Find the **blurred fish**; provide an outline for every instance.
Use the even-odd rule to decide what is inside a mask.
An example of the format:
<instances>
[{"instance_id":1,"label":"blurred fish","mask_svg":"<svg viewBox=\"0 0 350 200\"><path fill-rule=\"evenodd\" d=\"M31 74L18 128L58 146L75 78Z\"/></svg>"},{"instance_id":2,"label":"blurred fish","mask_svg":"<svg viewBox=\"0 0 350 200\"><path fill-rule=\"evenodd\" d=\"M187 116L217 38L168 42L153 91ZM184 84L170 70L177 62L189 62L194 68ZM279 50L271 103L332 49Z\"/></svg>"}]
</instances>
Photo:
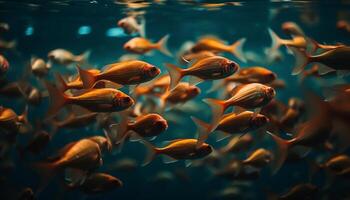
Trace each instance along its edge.
<instances>
[{"instance_id":1,"label":"blurred fish","mask_svg":"<svg viewBox=\"0 0 350 200\"><path fill-rule=\"evenodd\" d=\"M175 139L177 140L170 141L170 143L166 146L162 148L152 147L154 146L147 141L143 140L142 139L142 143L144 143L148 149L149 150L143 165L144 166L148 164L154 159L156 155L163 155L164 157L164 162L166 163L170 163L175 162L178 160L191 160L195 159L202 158L208 155L212 152L212 148L209 144L203 143L201 146L197 147L197 140L195 139ZM190 165L187 162L186 165ZM191 161L186 161L189 162Z\"/></svg>"},{"instance_id":2,"label":"blurred fish","mask_svg":"<svg viewBox=\"0 0 350 200\"><path fill-rule=\"evenodd\" d=\"M338 173L343 171L350 167L350 158L348 155L344 154L339 154L341 155L337 155L333 157L332 157L324 163L319 165L319 167L328 169L333 172Z\"/></svg>"},{"instance_id":3,"label":"blurred fish","mask_svg":"<svg viewBox=\"0 0 350 200\"><path fill-rule=\"evenodd\" d=\"M9 69L10 66L8 61L4 56L0 54L0 76L4 75Z\"/></svg>"},{"instance_id":4,"label":"blurred fish","mask_svg":"<svg viewBox=\"0 0 350 200\"><path fill-rule=\"evenodd\" d=\"M31 65L31 70L34 75L38 77L43 77L47 75L51 67L51 64L47 63L42 59L40 58L32 57L31 60L30 67Z\"/></svg>"},{"instance_id":5,"label":"blurred fish","mask_svg":"<svg viewBox=\"0 0 350 200\"><path fill-rule=\"evenodd\" d=\"M10 30L10 27L8 23L2 22L0 24L0 31L2 32L6 32Z\"/></svg>"},{"instance_id":6,"label":"blurred fish","mask_svg":"<svg viewBox=\"0 0 350 200\"><path fill-rule=\"evenodd\" d=\"M308 38L305 37L301 35L297 35L292 38L291 40L285 39L281 39L272 29L268 29L268 31L272 41L271 49L269 50L274 51L276 51L281 45L285 45L289 47L293 47L298 48L305 49L307 48L309 43Z\"/></svg>"},{"instance_id":7,"label":"blurred fish","mask_svg":"<svg viewBox=\"0 0 350 200\"><path fill-rule=\"evenodd\" d=\"M145 19L142 17L139 24L137 17L137 16L132 15L130 16L129 16L119 20L117 23L118 26L122 28L126 34L130 34L139 33L141 37L145 38L146 37L145 30Z\"/></svg>"},{"instance_id":8,"label":"blurred fish","mask_svg":"<svg viewBox=\"0 0 350 200\"><path fill-rule=\"evenodd\" d=\"M121 62L128 61L139 60L141 56L138 54L123 54L123 55L119 57L118 61Z\"/></svg>"},{"instance_id":9,"label":"blurred fish","mask_svg":"<svg viewBox=\"0 0 350 200\"><path fill-rule=\"evenodd\" d=\"M151 178L151 182L158 184L166 184L175 180L175 177L171 171L158 171L160 172L156 172L158 173L156 174Z\"/></svg>"},{"instance_id":10,"label":"blurred fish","mask_svg":"<svg viewBox=\"0 0 350 200\"><path fill-rule=\"evenodd\" d=\"M219 149L219 152L222 154L233 153L237 153L242 152L249 149L252 145L254 141L253 136L250 134L246 134L242 136L236 136L231 139L225 146Z\"/></svg>"},{"instance_id":11,"label":"blurred fish","mask_svg":"<svg viewBox=\"0 0 350 200\"><path fill-rule=\"evenodd\" d=\"M100 80L106 80L122 85L136 85L151 80L155 77L160 74L160 69L148 63L141 61L136 60L134 61L128 61L120 63L114 63L106 66L104 71L97 73L92 73L86 70L84 70L77 66L79 74L85 88L91 88L94 84Z\"/></svg>"},{"instance_id":12,"label":"blurred fish","mask_svg":"<svg viewBox=\"0 0 350 200\"><path fill-rule=\"evenodd\" d=\"M79 95L75 96L69 96L63 93L50 83L46 82L46 84L50 97L51 102L51 106L48 112L48 116L52 116L58 112L62 107L66 105L73 104L81 106L93 112L114 112L123 110L129 107L134 104L134 100L130 97L122 92L118 90L110 88L91 89L84 91Z\"/></svg>"},{"instance_id":13,"label":"blurred fish","mask_svg":"<svg viewBox=\"0 0 350 200\"><path fill-rule=\"evenodd\" d=\"M265 85L257 83L252 83L250 84L240 85L233 89L231 93L232 97L226 100L208 99L202 100L212 107L212 124L214 129L218 124L225 110L231 106L236 106L241 107L247 109L251 109L249 108L255 109L255 115L260 112L261 107L266 105L274 98L276 93L274 89Z\"/></svg>"},{"instance_id":14,"label":"blurred fish","mask_svg":"<svg viewBox=\"0 0 350 200\"><path fill-rule=\"evenodd\" d=\"M193 53L189 53L182 55L182 56L180 60L182 64L186 64L185 63L197 61L208 57L215 56L216 56L216 54L210 51L198 51L200 52Z\"/></svg>"},{"instance_id":15,"label":"blurred fish","mask_svg":"<svg viewBox=\"0 0 350 200\"><path fill-rule=\"evenodd\" d=\"M169 51L167 47L167 43L169 38L169 35L165 35L164 37L160 39L157 43L153 43L147 39L145 38L140 37L136 37L130 40L124 44L123 48L126 50L134 53L143 54L150 52L152 50L156 49L163 53L164 54L171 57L172 55L170 51Z\"/></svg>"},{"instance_id":16,"label":"blurred fish","mask_svg":"<svg viewBox=\"0 0 350 200\"><path fill-rule=\"evenodd\" d=\"M350 33L350 23L348 21L344 20L339 20L336 25L337 28L341 30L343 30L349 33Z\"/></svg>"},{"instance_id":17,"label":"blurred fish","mask_svg":"<svg viewBox=\"0 0 350 200\"><path fill-rule=\"evenodd\" d=\"M17 44L17 41L13 40L11 41L7 41L0 39L0 50L10 50L15 48Z\"/></svg>"},{"instance_id":18,"label":"blurred fish","mask_svg":"<svg viewBox=\"0 0 350 200\"><path fill-rule=\"evenodd\" d=\"M341 47L330 50L318 55L308 55L304 52L299 50L298 49L293 47L289 47L292 51L296 59L296 62L295 67L293 70L292 75L296 75L303 71L306 66L311 63L317 63L319 66L319 73L322 75L328 73L328 72L337 70L338 75L339 74L346 74L350 68L344 63L348 63L350 60L350 47L344 46L345 47Z\"/></svg>"},{"instance_id":19,"label":"blurred fish","mask_svg":"<svg viewBox=\"0 0 350 200\"><path fill-rule=\"evenodd\" d=\"M206 123L196 118L192 117L192 119L195 123L197 127L198 131L198 146L201 146L204 141L208 138L210 133L214 131L221 131L229 135L236 134L246 134L246 133L257 129L265 125L269 120L266 116L259 114L255 115L254 112L249 111L245 111L238 114L234 113L228 114L220 118L218 124L213 123L212 125Z\"/></svg>"},{"instance_id":20,"label":"blurred fish","mask_svg":"<svg viewBox=\"0 0 350 200\"><path fill-rule=\"evenodd\" d=\"M244 165L241 164L241 161L236 160L232 160L234 161L229 162L225 167L216 171L214 171L214 175L217 177L220 177L225 178L231 180L255 180L259 178L260 174L260 170L254 169L251 168L251 167Z\"/></svg>"},{"instance_id":21,"label":"blurred fish","mask_svg":"<svg viewBox=\"0 0 350 200\"><path fill-rule=\"evenodd\" d=\"M251 67L249 67L240 69L238 72L231 76L223 80L226 82L235 82L244 84L253 83L257 83L266 84L270 83L276 79L277 75L273 72L263 67L255 66Z\"/></svg>"},{"instance_id":22,"label":"blurred fish","mask_svg":"<svg viewBox=\"0 0 350 200\"><path fill-rule=\"evenodd\" d=\"M231 45L226 45L225 42L215 37L209 36L200 39L191 49L191 51L195 53L203 51L210 51L214 53L216 53L227 52L232 54L240 60L246 63L246 59L244 57L243 50L243 46L246 40L245 38L242 38L235 42Z\"/></svg>"},{"instance_id":23,"label":"blurred fish","mask_svg":"<svg viewBox=\"0 0 350 200\"><path fill-rule=\"evenodd\" d=\"M86 63L88 58L89 57L91 52L89 51L87 51L80 55L75 55L69 51L64 49L54 49L48 53L48 56L49 60L62 65L68 65L73 63L77 63L82 64Z\"/></svg>"},{"instance_id":24,"label":"blurred fish","mask_svg":"<svg viewBox=\"0 0 350 200\"><path fill-rule=\"evenodd\" d=\"M137 86L134 90L133 95L135 95L137 97L144 95L151 95L160 94L164 93L169 86L170 84L170 79L169 75L162 75L145 84L141 84Z\"/></svg>"},{"instance_id":25,"label":"blurred fish","mask_svg":"<svg viewBox=\"0 0 350 200\"><path fill-rule=\"evenodd\" d=\"M22 158L24 157L26 153L38 154L44 150L50 141L51 139L51 135L50 135L45 131L41 130L43 131L37 131L32 138L25 147L20 146L16 148L18 149L20 158Z\"/></svg>"},{"instance_id":26,"label":"blurred fish","mask_svg":"<svg viewBox=\"0 0 350 200\"><path fill-rule=\"evenodd\" d=\"M27 114L28 116L28 108L26 107L24 111L21 115L17 115L11 108L6 108L1 106L0 109L0 129L8 133L18 132L19 128L20 125L28 123Z\"/></svg>"},{"instance_id":27,"label":"blurred fish","mask_svg":"<svg viewBox=\"0 0 350 200\"><path fill-rule=\"evenodd\" d=\"M91 124L96 121L98 114L99 113L94 112L78 115L77 115L72 112L65 119L61 121L53 120L51 122L53 127L53 131L51 132L55 133L58 129L65 128L71 129L72 128L79 128L89 126L87 125Z\"/></svg>"},{"instance_id":28,"label":"blurred fish","mask_svg":"<svg viewBox=\"0 0 350 200\"><path fill-rule=\"evenodd\" d=\"M193 63L186 69L182 69L172 64L166 64L167 69L169 73L171 81L170 82L170 90L174 88L180 81L183 77L187 76L191 76L190 84L193 85L198 83L204 80L213 80L225 78L231 75L236 72L239 68L238 64L226 58L219 56L208 57L197 61Z\"/></svg>"},{"instance_id":29,"label":"blurred fish","mask_svg":"<svg viewBox=\"0 0 350 200\"><path fill-rule=\"evenodd\" d=\"M78 186L68 186L71 188L77 188L84 192L85 193L90 194L94 194L101 193L117 189L123 186L123 182L116 177L113 176L105 173L93 173L89 175L88 175L82 184Z\"/></svg>"},{"instance_id":30,"label":"blurred fish","mask_svg":"<svg viewBox=\"0 0 350 200\"><path fill-rule=\"evenodd\" d=\"M108 169L112 171L128 172L132 172L135 171L138 166L137 161L131 158L122 158L124 159L120 159L109 165L108 164Z\"/></svg>"},{"instance_id":31,"label":"blurred fish","mask_svg":"<svg viewBox=\"0 0 350 200\"><path fill-rule=\"evenodd\" d=\"M318 193L318 187L314 185L307 183L305 184L299 184L294 186L286 193L280 196L278 199L283 200L287 200L304 199L317 199L316 197Z\"/></svg>"},{"instance_id":32,"label":"blurred fish","mask_svg":"<svg viewBox=\"0 0 350 200\"><path fill-rule=\"evenodd\" d=\"M23 189L22 189L20 193L18 195L17 200L33 200L37 199L35 197L35 195L33 191L30 187L28 187Z\"/></svg>"},{"instance_id":33,"label":"blurred fish","mask_svg":"<svg viewBox=\"0 0 350 200\"><path fill-rule=\"evenodd\" d=\"M263 148L259 148L251 153L246 159L241 162L245 165L246 165L254 167L258 169L262 168L269 164L272 161L273 157L272 153L269 151Z\"/></svg>"}]
</instances>

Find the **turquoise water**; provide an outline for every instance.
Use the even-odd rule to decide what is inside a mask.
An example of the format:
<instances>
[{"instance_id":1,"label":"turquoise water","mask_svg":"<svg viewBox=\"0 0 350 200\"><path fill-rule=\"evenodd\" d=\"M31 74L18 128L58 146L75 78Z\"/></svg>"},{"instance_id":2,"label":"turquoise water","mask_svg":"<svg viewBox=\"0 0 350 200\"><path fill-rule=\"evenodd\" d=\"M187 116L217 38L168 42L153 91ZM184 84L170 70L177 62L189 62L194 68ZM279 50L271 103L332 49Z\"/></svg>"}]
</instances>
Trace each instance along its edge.
<instances>
[{"instance_id":1,"label":"turquoise water","mask_svg":"<svg viewBox=\"0 0 350 200\"><path fill-rule=\"evenodd\" d=\"M116 22L131 12L138 12L145 17L147 38L155 42L167 34L171 35L167 46L175 57L169 57L156 50L149 55L140 55L139 59L150 63L160 68L163 75L167 73L164 62L178 64L177 52L186 41L195 41L200 37L206 35L214 35L231 44L241 38L247 38L243 50L247 58L253 54L263 58L260 60L249 60L245 63L228 53L222 55L237 62L242 68L259 65L276 73L286 84L285 89L277 89L275 98L286 104L291 97L303 98L303 88L309 88L318 93L322 94L322 87L338 83L349 83L348 78L342 78L332 75L321 78L310 77L301 85L298 76L292 76L291 72L294 65L294 56L288 53L284 45L280 49L284 58L276 62L268 62L263 50L271 45L271 39L268 33L268 28L272 29L282 38L291 38L281 30L281 24L289 20L298 24L308 36L321 43L334 44L338 42L345 44L350 44L350 33L336 28L337 20L350 18L350 4L346 1L323 1L319 2L293 1L249 1L234 5L228 4L207 6L201 1L159 1L128 4L115 1L79 1L0 1L0 22L7 22L10 28L7 32L1 33L1 40L16 40L16 48L0 52L9 60L10 68L6 75L8 81L25 80L43 91L47 89L31 73L28 65L32 55L47 60L48 51L62 47L77 55L90 49L89 65L99 69L108 64L115 62L128 52L123 49L123 45L133 37L124 33ZM265 199L270 192L281 194L296 184L309 182L310 167L308 161L320 156L327 156L330 152L312 151L305 159L291 164L287 164L275 175L271 175L268 167L262 169L260 177L241 186L231 186L238 181L214 177L211 167L186 167L183 161L165 165L158 156L149 166L140 167L146 153L143 144L128 141L120 154L103 156L103 164L97 171L110 173L124 182L123 188L97 195L86 195L78 190L67 190L62 183L62 174L55 178L37 198L42 199L194 199L222 199L220 192L226 188L238 188L238 199ZM61 130L54 136L46 149L37 156L30 155L19 159L15 144L1 161L8 161L14 165L10 170L1 172L1 194L9 198L16 196L23 187L31 187L34 192L39 183L39 177L30 167L29 163L42 160L51 155L64 145L87 136L103 135L102 129L91 126L79 129ZM168 120L169 128L152 143L160 147L163 141L179 138L195 138L196 128L189 116L196 116L206 121L210 120L211 112L209 107L200 100L206 97L217 98L217 93L206 94L211 85L210 81L199 84L202 93L178 111L172 110L163 115ZM45 118L48 106L48 98L44 97L40 105L29 105L29 120L32 124ZM139 166L132 172L111 170L110 164L123 158L133 158ZM12 108L16 113L22 113L26 104L23 98L10 98L3 95L0 100L1 105ZM340 181L338 185L322 192L324 196L330 195L336 199L350 198L345 185ZM55 64L45 79L54 82L54 74L72 75L77 73L75 67L66 67ZM275 146L270 137L266 137L247 151L234 156L240 159L245 158L248 152L261 147L273 150ZM324 188L325 175L317 175L310 181L320 188ZM225 145L227 141L216 142L213 136L207 142L217 149ZM170 180L155 180L158 173L165 171L171 174ZM30 135L18 135L16 144L25 144ZM177 113L175 121L170 119L173 113ZM50 124L43 128L50 131ZM124 87L123 91L128 92Z\"/></svg>"}]
</instances>

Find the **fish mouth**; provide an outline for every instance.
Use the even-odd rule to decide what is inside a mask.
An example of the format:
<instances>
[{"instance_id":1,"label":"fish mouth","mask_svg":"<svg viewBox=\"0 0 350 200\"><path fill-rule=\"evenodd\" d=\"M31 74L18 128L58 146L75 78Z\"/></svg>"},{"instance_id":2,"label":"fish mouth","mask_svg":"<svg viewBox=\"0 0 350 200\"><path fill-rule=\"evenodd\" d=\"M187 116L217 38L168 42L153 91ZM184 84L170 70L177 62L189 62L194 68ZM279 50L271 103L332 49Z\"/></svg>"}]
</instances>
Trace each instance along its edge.
<instances>
[{"instance_id":1,"label":"fish mouth","mask_svg":"<svg viewBox=\"0 0 350 200\"><path fill-rule=\"evenodd\" d=\"M276 92L273 88L269 87L265 89L265 93L267 97L271 99L275 97L276 93Z\"/></svg>"},{"instance_id":2,"label":"fish mouth","mask_svg":"<svg viewBox=\"0 0 350 200\"><path fill-rule=\"evenodd\" d=\"M162 71L158 68L154 66L149 66L147 70L147 73L149 77L154 77L160 74L161 72Z\"/></svg>"}]
</instances>

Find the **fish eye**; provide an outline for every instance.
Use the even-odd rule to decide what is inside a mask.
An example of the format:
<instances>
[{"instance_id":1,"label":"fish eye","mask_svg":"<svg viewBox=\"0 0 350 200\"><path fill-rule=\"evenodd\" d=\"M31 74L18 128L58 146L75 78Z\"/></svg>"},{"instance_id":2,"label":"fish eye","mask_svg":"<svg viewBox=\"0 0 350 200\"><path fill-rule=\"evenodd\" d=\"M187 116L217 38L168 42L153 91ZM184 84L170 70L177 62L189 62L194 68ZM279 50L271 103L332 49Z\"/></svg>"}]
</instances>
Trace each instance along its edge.
<instances>
[{"instance_id":1,"label":"fish eye","mask_svg":"<svg viewBox=\"0 0 350 200\"><path fill-rule=\"evenodd\" d=\"M130 103L131 101L129 97L123 97L122 100L123 103L126 104Z\"/></svg>"}]
</instances>

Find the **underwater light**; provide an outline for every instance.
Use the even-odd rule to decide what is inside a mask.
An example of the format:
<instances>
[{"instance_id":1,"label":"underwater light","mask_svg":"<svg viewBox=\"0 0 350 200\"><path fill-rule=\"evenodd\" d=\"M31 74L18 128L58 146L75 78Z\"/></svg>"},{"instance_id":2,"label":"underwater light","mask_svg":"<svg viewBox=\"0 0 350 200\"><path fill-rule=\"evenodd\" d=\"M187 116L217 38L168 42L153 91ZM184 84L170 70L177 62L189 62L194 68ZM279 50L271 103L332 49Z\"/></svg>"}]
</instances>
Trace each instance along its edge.
<instances>
[{"instance_id":1,"label":"underwater light","mask_svg":"<svg viewBox=\"0 0 350 200\"><path fill-rule=\"evenodd\" d=\"M106 36L109 37L125 37L127 36L124 32L122 28L116 27L112 28L111 28L106 31Z\"/></svg>"},{"instance_id":2,"label":"underwater light","mask_svg":"<svg viewBox=\"0 0 350 200\"><path fill-rule=\"evenodd\" d=\"M80 35L87 35L91 33L91 27L89 26L81 26L80 28L79 26L78 33Z\"/></svg>"},{"instance_id":3,"label":"underwater light","mask_svg":"<svg viewBox=\"0 0 350 200\"><path fill-rule=\"evenodd\" d=\"M29 36L33 35L34 31L34 28L32 26L28 26L25 31L25 35L28 36Z\"/></svg>"}]
</instances>

